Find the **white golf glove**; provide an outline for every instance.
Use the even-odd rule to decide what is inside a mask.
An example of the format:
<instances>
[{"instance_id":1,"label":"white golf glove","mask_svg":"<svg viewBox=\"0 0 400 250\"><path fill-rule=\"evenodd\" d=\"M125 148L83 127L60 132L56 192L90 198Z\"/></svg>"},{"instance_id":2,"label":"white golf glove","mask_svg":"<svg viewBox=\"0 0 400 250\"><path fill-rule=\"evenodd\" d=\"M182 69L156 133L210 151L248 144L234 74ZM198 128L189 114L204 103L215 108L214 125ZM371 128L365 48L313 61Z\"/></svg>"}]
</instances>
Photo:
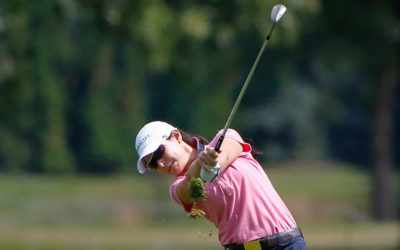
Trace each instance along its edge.
<instances>
[{"instance_id":1,"label":"white golf glove","mask_svg":"<svg viewBox=\"0 0 400 250\"><path fill-rule=\"evenodd\" d=\"M218 163L217 165L213 166L207 166L206 169L202 167L200 171L200 175L201 179L205 182L211 182L215 180L215 178L219 175L220 167Z\"/></svg>"}]
</instances>

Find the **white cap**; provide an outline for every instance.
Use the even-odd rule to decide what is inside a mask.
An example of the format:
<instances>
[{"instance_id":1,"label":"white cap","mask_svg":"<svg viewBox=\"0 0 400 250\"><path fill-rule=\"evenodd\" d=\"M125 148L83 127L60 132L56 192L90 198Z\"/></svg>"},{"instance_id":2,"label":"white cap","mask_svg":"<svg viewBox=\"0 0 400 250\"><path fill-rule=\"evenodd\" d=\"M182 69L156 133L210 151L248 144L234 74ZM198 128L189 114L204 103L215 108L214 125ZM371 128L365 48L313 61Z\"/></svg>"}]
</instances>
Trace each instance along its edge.
<instances>
[{"instance_id":1,"label":"white cap","mask_svg":"<svg viewBox=\"0 0 400 250\"><path fill-rule=\"evenodd\" d=\"M139 160L138 158L137 166L139 173L144 174L146 170L146 165L143 159L146 156L153 153L159 146L167 140L173 130L176 130L176 128L165 122L159 121L154 121L145 125L139 132L136 137L135 147L139 155Z\"/></svg>"}]
</instances>

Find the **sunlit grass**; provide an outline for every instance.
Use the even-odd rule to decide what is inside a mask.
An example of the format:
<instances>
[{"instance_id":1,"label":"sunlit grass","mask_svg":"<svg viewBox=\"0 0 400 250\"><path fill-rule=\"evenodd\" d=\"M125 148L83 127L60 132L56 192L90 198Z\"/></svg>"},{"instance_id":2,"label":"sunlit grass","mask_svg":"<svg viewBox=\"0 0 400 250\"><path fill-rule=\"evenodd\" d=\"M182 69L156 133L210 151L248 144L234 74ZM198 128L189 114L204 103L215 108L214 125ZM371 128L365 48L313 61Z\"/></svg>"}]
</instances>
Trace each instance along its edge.
<instances>
[{"instance_id":1,"label":"sunlit grass","mask_svg":"<svg viewBox=\"0 0 400 250\"><path fill-rule=\"evenodd\" d=\"M77 176L28 176L0 175L0 249L212 249L221 249L218 240L218 232L214 225L204 220L198 221L191 220L179 205L175 204L169 197L169 185L171 178L154 175L144 176L130 175L103 177ZM398 222L377 223L369 215L370 176L365 172L330 164L299 164L291 163L279 168L266 166L269 177L303 230L308 246L313 249L396 249L399 239Z\"/></svg>"}]
</instances>

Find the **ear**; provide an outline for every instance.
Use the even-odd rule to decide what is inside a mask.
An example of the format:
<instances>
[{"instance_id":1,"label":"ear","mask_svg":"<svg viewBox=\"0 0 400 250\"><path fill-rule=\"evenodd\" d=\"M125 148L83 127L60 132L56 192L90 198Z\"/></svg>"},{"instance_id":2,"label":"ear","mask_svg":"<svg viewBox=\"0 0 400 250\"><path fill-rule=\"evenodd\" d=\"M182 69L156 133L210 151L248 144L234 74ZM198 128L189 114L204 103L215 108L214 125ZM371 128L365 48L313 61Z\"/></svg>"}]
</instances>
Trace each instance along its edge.
<instances>
[{"instance_id":1,"label":"ear","mask_svg":"<svg viewBox=\"0 0 400 250\"><path fill-rule=\"evenodd\" d=\"M176 139L179 143L182 141L182 136L180 132L178 131L180 130L176 130L172 131L172 137Z\"/></svg>"}]
</instances>

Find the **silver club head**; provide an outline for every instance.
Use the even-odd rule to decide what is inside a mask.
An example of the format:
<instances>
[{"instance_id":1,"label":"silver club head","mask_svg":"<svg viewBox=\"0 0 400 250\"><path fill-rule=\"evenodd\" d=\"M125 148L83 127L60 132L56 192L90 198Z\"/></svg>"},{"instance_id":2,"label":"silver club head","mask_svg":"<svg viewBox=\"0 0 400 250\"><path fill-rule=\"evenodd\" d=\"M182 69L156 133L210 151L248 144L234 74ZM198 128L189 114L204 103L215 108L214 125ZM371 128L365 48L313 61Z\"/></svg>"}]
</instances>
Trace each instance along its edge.
<instances>
[{"instance_id":1,"label":"silver club head","mask_svg":"<svg viewBox=\"0 0 400 250\"><path fill-rule=\"evenodd\" d=\"M277 23L284 14L286 11L286 7L284 5L280 4L276 4L272 9L271 14L271 20L274 24Z\"/></svg>"}]
</instances>

